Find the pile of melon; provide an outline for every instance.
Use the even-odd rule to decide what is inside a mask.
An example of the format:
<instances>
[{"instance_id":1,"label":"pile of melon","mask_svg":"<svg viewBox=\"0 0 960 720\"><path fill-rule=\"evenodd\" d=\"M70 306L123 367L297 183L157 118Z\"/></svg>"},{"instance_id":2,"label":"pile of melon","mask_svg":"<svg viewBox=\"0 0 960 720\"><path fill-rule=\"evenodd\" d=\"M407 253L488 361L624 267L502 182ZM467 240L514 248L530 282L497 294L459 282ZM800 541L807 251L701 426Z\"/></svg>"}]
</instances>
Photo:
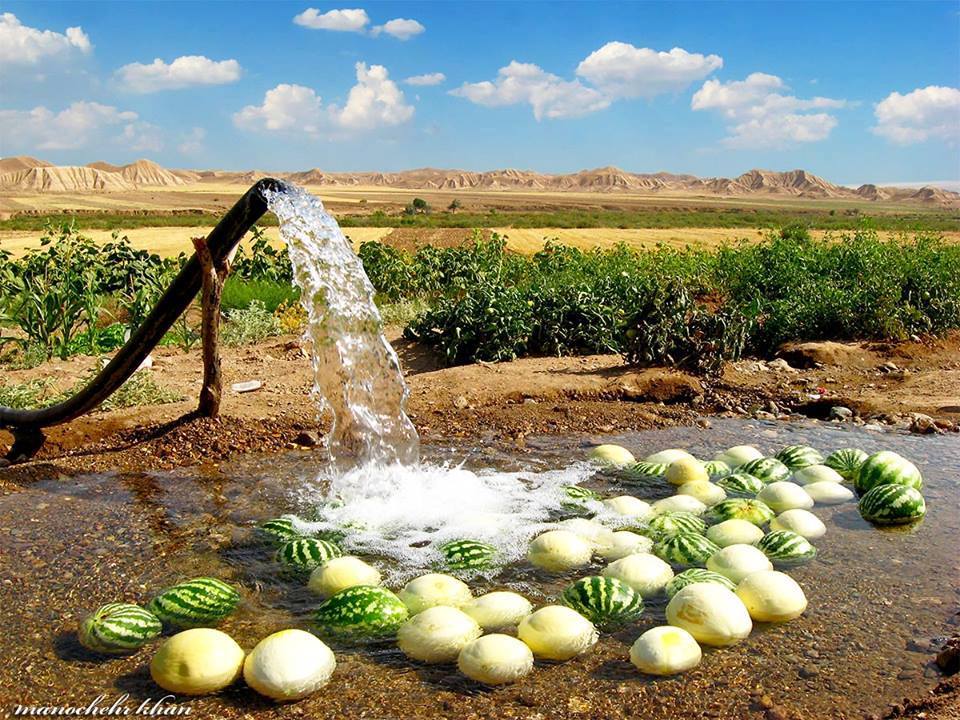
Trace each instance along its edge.
<instances>
[{"instance_id":1,"label":"pile of melon","mask_svg":"<svg viewBox=\"0 0 960 720\"><path fill-rule=\"evenodd\" d=\"M911 462L889 451L869 455L856 449L841 449L825 457L812 447L793 445L768 458L751 446L733 447L706 463L681 450L664 450L637 462L626 448L606 444L592 449L590 459L624 480L673 493L655 501L624 494L605 498L579 485L566 488L563 509L570 515L529 540L527 562L543 573L571 575L571 581L560 594L537 607L524 596L505 589L477 595L463 579L498 566L497 547L465 538L437 546L443 570L418 576L394 591L384 586L379 568L343 551L344 536L311 534L292 516L269 520L256 527L283 572L314 592L318 598L311 630L332 642L393 641L412 662L455 665L467 678L490 686L514 682L532 671L536 661L565 662L591 649L601 634L638 622L650 600L666 598L666 624L646 630L633 643L628 658L643 674L672 675L699 665L703 646L726 647L749 637L755 622L787 622L800 616L808 606L804 590L786 571L817 555L815 542L827 529L810 508L848 502L858 495L862 517L878 525L915 522L925 514L921 474ZM215 578L196 578L164 590L143 606L112 602L83 620L78 637L84 646L97 653L132 653L158 638L165 628L175 631L155 652L150 667L155 682L169 692L194 695L219 691L242 677L253 690L278 701L299 700L327 684L336 668L334 653L317 635L298 629L282 630L262 640L247 654L228 634L213 628L236 609L241 597L235 588Z\"/></svg>"}]
</instances>

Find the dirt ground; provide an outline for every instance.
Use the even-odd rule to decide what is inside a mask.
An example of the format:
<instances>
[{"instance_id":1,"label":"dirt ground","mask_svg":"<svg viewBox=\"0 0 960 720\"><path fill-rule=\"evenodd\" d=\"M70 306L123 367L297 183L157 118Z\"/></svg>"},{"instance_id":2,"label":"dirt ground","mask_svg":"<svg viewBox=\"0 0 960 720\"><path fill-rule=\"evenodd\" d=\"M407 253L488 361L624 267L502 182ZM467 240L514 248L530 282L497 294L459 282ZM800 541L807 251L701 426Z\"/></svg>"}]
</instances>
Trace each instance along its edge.
<instances>
[{"instance_id":1,"label":"dirt ground","mask_svg":"<svg viewBox=\"0 0 960 720\"><path fill-rule=\"evenodd\" d=\"M397 328L388 333L399 355L410 387L409 412L424 439L476 438L522 445L526 436L557 433L594 435L706 421L710 414L786 418L793 414L828 419L832 407L847 407L853 414L846 422L896 425L935 432L956 430L960 419L960 332L938 339L895 344L842 343L810 343L784 347L779 361L745 360L728 365L720 378L703 378L665 368L631 369L616 355L555 358L528 358L505 363L442 368L429 350L404 339ZM182 402L92 414L48 431L48 441L38 457L77 470L166 468L222 460L235 453L272 450L315 442L308 435L323 432L325 426L308 394L313 381L306 349L295 336L223 351L225 397L219 421L191 418L201 383L199 348L188 354L168 347L156 350L152 372L156 382L183 395ZM4 382L17 383L37 378L53 378L59 387L69 388L95 364L95 358L75 358L68 361L53 361L33 369L4 372ZM263 387L240 395L228 386L246 380L261 380ZM5 453L12 436L0 430L0 454Z\"/></svg>"}]
</instances>

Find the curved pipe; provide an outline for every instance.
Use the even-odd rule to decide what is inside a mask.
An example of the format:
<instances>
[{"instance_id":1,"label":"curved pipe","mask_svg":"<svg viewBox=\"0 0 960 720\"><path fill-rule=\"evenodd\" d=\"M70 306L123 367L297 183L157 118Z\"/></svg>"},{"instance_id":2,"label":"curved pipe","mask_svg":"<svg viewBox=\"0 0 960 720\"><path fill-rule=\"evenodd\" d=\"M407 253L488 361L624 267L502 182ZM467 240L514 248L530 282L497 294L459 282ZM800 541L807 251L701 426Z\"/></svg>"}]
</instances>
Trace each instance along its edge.
<instances>
[{"instance_id":1,"label":"curved pipe","mask_svg":"<svg viewBox=\"0 0 960 720\"><path fill-rule=\"evenodd\" d=\"M128 380L194 299L202 286L202 270L195 254L181 270L146 319L114 357L91 382L70 398L58 404L36 410L21 410L0 406L0 428L12 428L16 437L39 434L41 428L65 423L94 409ZM265 178L254 184L227 213L206 238L215 265L225 260L247 232L268 209L264 191L282 189L285 185L277 179Z\"/></svg>"}]
</instances>

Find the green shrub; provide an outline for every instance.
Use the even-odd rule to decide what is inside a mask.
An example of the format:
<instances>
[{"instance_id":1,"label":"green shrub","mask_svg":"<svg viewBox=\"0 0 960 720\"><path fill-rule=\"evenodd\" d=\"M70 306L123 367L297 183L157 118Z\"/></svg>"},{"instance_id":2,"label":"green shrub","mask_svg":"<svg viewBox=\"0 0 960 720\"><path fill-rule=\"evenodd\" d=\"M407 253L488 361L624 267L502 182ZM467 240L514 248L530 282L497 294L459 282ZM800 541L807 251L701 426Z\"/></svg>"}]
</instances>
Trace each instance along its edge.
<instances>
[{"instance_id":1,"label":"green shrub","mask_svg":"<svg viewBox=\"0 0 960 720\"><path fill-rule=\"evenodd\" d=\"M281 333L280 320L258 300L252 300L245 309L236 309L226 314L226 322L222 325L221 338L224 345L235 346L256 342Z\"/></svg>"},{"instance_id":2,"label":"green shrub","mask_svg":"<svg viewBox=\"0 0 960 720\"><path fill-rule=\"evenodd\" d=\"M272 280L245 280L239 277L229 276L224 284L221 300L221 307L226 311L245 309L255 300L260 302L271 314L281 305L288 305L298 301L300 293L299 289L288 282L280 282Z\"/></svg>"}]
</instances>

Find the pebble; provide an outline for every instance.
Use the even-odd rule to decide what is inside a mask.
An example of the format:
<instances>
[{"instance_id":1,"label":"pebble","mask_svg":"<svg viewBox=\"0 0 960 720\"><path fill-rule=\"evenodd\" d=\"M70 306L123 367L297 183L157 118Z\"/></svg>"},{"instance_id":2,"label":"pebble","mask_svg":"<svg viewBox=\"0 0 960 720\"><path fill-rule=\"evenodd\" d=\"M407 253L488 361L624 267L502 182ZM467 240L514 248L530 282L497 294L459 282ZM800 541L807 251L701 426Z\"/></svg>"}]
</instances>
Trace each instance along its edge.
<instances>
[{"instance_id":1,"label":"pebble","mask_svg":"<svg viewBox=\"0 0 960 720\"><path fill-rule=\"evenodd\" d=\"M296 437L294 441L296 445L307 447L314 447L320 445L322 441L320 434L317 431L301 431Z\"/></svg>"},{"instance_id":2,"label":"pebble","mask_svg":"<svg viewBox=\"0 0 960 720\"><path fill-rule=\"evenodd\" d=\"M237 393L246 393L258 390L262 387L262 382L258 380L250 380L232 384L231 389Z\"/></svg>"},{"instance_id":3,"label":"pebble","mask_svg":"<svg viewBox=\"0 0 960 720\"><path fill-rule=\"evenodd\" d=\"M835 406L830 409L829 419L847 420L853 417L853 412L851 409L844 406Z\"/></svg>"}]
</instances>

